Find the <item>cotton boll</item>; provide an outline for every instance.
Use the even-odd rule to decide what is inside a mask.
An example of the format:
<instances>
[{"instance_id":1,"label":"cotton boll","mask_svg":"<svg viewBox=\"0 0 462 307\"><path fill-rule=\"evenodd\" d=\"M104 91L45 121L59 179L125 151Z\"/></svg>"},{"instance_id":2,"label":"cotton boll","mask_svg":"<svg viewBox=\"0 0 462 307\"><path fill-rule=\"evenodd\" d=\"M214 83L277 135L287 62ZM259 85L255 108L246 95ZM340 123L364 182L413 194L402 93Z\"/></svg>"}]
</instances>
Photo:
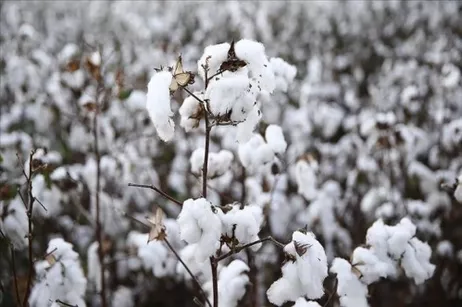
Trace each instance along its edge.
<instances>
[{"instance_id":1,"label":"cotton boll","mask_svg":"<svg viewBox=\"0 0 462 307\"><path fill-rule=\"evenodd\" d=\"M265 142L262 136L258 134L253 134L253 135L248 142L239 145L238 150L238 155L240 160L242 164L245 168L250 168L253 163L254 159L255 156L254 151L262 145L266 143Z\"/></svg>"},{"instance_id":2,"label":"cotton boll","mask_svg":"<svg viewBox=\"0 0 462 307\"><path fill-rule=\"evenodd\" d=\"M181 258L187 266L192 273L197 276L200 281L206 281L211 279L211 270L209 261L200 262L200 263L196 261L196 256L199 245L197 244L189 244L182 249L179 253ZM187 280L191 279L191 277L182 264L178 261L176 268L176 273L178 274Z\"/></svg>"},{"instance_id":3,"label":"cotton boll","mask_svg":"<svg viewBox=\"0 0 462 307\"><path fill-rule=\"evenodd\" d=\"M283 92L287 92L289 84L294 80L297 70L295 66L289 64L280 58L271 58L270 61L271 68L275 76L275 88Z\"/></svg>"},{"instance_id":4,"label":"cotton boll","mask_svg":"<svg viewBox=\"0 0 462 307\"><path fill-rule=\"evenodd\" d=\"M318 192L317 183L317 177L316 173L317 169L317 162L314 161L310 163L304 160L299 160L296 164L295 171L295 175L298 188L298 193L302 195L305 199L309 201L313 200L316 196Z\"/></svg>"},{"instance_id":5,"label":"cotton boll","mask_svg":"<svg viewBox=\"0 0 462 307\"><path fill-rule=\"evenodd\" d=\"M256 98L256 93L251 91L250 82L246 74L238 73L240 74L234 73L218 78L210 82L205 95L205 99L208 99L209 111L216 117L221 117L229 115L232 122L241 122L245 120L253 109Z\"/></svg>"},{"instance_id":6,"label":"cotton boll","mask_svg":"<svg viewBox=\"0 0 462 307\"><path fill-rule=\"evenodd\" d=\"M405 272L407 277L413 278L416 284L420 284L431 277L433 274L436 266L430 263L431 252L431 248L428 244L423 242L416 238L412 238L406 246L401 262L401 265Z\"/></svg>"},{"instance_id":7,"label":"cotton boll","mask_svg":"<svg viewBox=\"0 0 462 307\"><path fill-rule=\"evenodd\" d=\"M206 260L218 250L222 227L220 217L218 216L219 210L213 206L210 202L203 198L200 198L195 200L189 199L184 202L180 214L177 219L180 229L180 238L190 244L198 243L197 252L195 256L197 261L201 263Z\"/></svg>"},{"instance_id":8,"label":"cotton boll","mask_svg":"<svg viewBox=\"0 0 462 307\"><path fill-rule=\"evenodd\" d=\"M205 151L204 148L198 148L192 152L190 159L191 169L192 172L197 174L201 173L203 165Z\"/></svg>"},{"instance_id":9,"label":"cotton boll","mask_svg":"<svg viewBox=\"0 0 462 307\"><path fill-rule=\"evenodd\" d=\"M249 281L249 277L245 273L249 271L249 268L246 263L241 260L234 260L227 266L222 268L219 274L218 281L218 294L219 298L220 306L227 307L236 307L239 301L244 295L246 291L246 286ZM203 286L207 289L212 288L210 282ZM212 296L208 298L212 301Z\"/></svg>"},{"instance_id":10,"label":"cotton boll","mask_svg":"<svg viewBox=\"0 0 462 307\"><path fill-rule=\"evenodd\" d=\"M281 127L277 125L271 125L267 126L265 133L265 137L266 141L275 153L279 154L283 154L287 148L287 144L284 137Z\"/></svg>"},{"instance_id":11,"label":"cotton boll","mask_svg":"<svg viewBox=\"0 0 462 307\"><path fill-rule=\"evenodd\" d=\"M261 89L270 93L274 92L275 86L275 79L273 71L267 58L265 52L265 47L261 43L246 39L242 39L235 44L235 50L237 57L244 61L248 63L248 68L250 73L250 77L254 79L257 83L257 87Z\"/></svg>"},{"instance_id":12,"label":"cotton boll","mask_svg":"<svg viewBox=\"0 0 462 307\"><path fill-rule=\"evenodd\" d=\"M50 302L54 302L58 299L71 305L86 306L84 299L87 282L83 273L77 253L73 249L72 245L60 238L50 239L46 253L53 254L56 263L51 263L46 260L37 262L35 266L37 276L37 280L33 287L29 298L29 302L32 307L41 307L49 306Z\"/></svg>"},{"instance_id":13,"label":"cotton boll","mask_svg":"<svg viewBox=\"0 0 462 307\"><path fill-rule=\"evenodd\" d=\"M232 161L234 157L231 151L226 150L222 150L218 153L209 153L208 158L208 163L207 178L214 178L222 175L230 168ZM195 150L192 154L190 159L191 167L191 171L198 174L202 172L204 157L205 152L203 148L200 148Z\"/></svg>"},{"instance_id":14,"label":"cotton boll","mask_svg":"<svg viewBox=\"0 0 462 307\"><path fill-rule=\"evenodd\" d=\"M171 117L173 114L170 104L170 93L169 88L172 78L171 72L163 71L154 74L149 81L148 86L146 105L147 110L159 136L164 142L170 141L174 135L174 127L175 125Z\"/></svg>"},{"instance_id":15,"label":"cotton boll","mask_svg":"<svg viewBox=\"0 0 462 307\"><path fill-rule=\"evenodd\" d=\"M328 276L327 267L327 258L323 247L315 238L314 233L304 233L297 231L293 233L292 241L284 247L284 252L296 260L289 260L282 268L282 277L272 284L268 290L267 295L270 302L279 306L288 301L296 301L300 296L305 296L311 299L315 299L319 298L324 294L323 281Z\"/></svg>"},{"instance_id":16,"label":"cotton boll","mask_svg":"<svg viewBox=\"0 0 462 307\"><path fill-rule=\"evenodd\" d=\"M188 96L183 102L179 109L179 113L181 117L180 126L184 128L187 133L194 129L198 127L201 117L202 108L199 102L196 98L192 96ZM201 92L195 92L194 95L201 99L203 98Z\"/></svg>"},{"instance_id":17,"label":"cotton boll","mask_svg":"<svg viewBox=\"0 0 462 307\"><path fill-rule=\"evenodd\" d=\"M227 58L228 52L230 47L230 43L223 43L215 45L210 45L205 48L202 56L198 62L198 74L204 81L205 77L205 72L203 67L207 64L209 68L208 75L209 76L213 75L217 73L221 65Z\"/></svg>"},{"instance_id":18,"label":"cotton boll","mask_svg":"<svg viewBox=\"0 0 462 307\"><path fill-rule=\"evenodd\" d=\"M354 251L352 257L352 263L355 267L361 274L360 280L368 285L379 280L381 277L386 278L388 274L389 269L388 264L383 262L374 254L373 250L368 249L361 247L357 247Z\"/></svg>"},{"instance_id":19,"label":"cotton boll","mask_svg":"<svg viewBox=\"0 0 462 307\"><path fill-rule=\"evenodd\" d=\"M410 220L404 217L397 225L388 228L389 230L389 237L387 241L388 245L388 253L396 259L400 258L404 252L406 247L407 242L415 235L416 230L416 226L412 224Z\"/></svg>"},{"instance_id":20,"label":"cotton boll","mask_svg":"<svg viewBox=\"0 0 462 307\"><path fill-rule=\"evenodd\" d=\"M242 144L247 142L248 141L249 141L252 136L254 131L262 116L261 112L257 106L254 106L245 120L237 125L237 133L236 138L238 143Z\"/></svg>"},{"instance_id":21,"label":"cotton boll","mask_svg":"<svg viewBox=\"0 0 462 307\"><path fill-rule=\"evenodd\" d=\"M134 297L133 293L131 289L123 286L119 286L115 292L113 293L112 304L111 306L116 307L134 307Z\"/></svg>"},{"instance_id":22,"label":"cotton boll","mask_svg":"<svg viewBox=\"0 0 462 307\"><path fill-rule=\"evenodd\" d=\"M367 298L368 290L366 285L362 283L354 273L352 268L350 264L346 260L339 258L335 258L330 269L330 271L337 274L337 282L338 280L337 292L340 298L340 306L345 307L365 307L369 306L367 302Z\"/></svg>"},{"instance_id":23,"label":"cotton boll","mask_svg":"<svg viewBox=\"0 0 462 307\"><path fill-rule=\"evenodd\" d=\"M228 237L232 239L233 233L241 246L242 245L259 240L258 234L260 230L263 219L262 209L260 207L253 205L248 205L241 209L239 204L237 204L222 217L223 226L223 230ZM257 244L251 247L256 251L262 244Z\"/></svg>"},{"instance_id":24,"label":"cotton boll","mask_svg":"<svg viewBox=\"0 0 462 307\"><path fill-rule=\"evenodd\" d=\"M28 220L25 207L18 195L9 203L8 208L7 214L3 221L3 225L2 229L13 244L15 248L21 250L28 246L28 241L27 237L28 231Z\"/></svg>"}]
</instances>

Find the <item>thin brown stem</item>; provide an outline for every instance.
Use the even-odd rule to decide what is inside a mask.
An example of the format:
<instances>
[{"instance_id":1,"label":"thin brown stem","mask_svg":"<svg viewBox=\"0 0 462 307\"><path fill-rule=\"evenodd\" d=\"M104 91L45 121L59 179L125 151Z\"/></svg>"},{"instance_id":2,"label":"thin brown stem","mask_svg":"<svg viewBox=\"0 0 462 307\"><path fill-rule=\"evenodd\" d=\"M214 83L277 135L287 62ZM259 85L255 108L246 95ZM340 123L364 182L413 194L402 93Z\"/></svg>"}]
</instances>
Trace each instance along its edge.
<instances>
[{"instance_id":1,"label":"thin brown stem","mask_svg":"<svg viewBox=\"0 0 462 307\"><path fill-rule=\"evenodd\" d=\"M333 289L334 288L328 299L324 305L322 306L324 307L328 307L328 306L332 300L335 295L337 291L338 283L338 279L339 278L335 277L334 285Z\"/></svg>"},{"instance_id":2,"label":"thin brown stem","mask_svg":"<svg viewBox=\"0 0 462 307\"><path fill-rule=\"evenodd\" d=\"M213 289L213 307L218 307L218 276L217 267L218 261L212 255L210 258L211 269L212 273Z\"/></svg>"},{"instance_id":3,"label":"thin brown stem","mask_svg":"<svg viewBox=\"0 0 462 307\"><path fill-rule=\"evenodd\" d=\"M17 276L15 259L15 255L13 246L11 244L10 248L11 252L12 264L12 271L13 275L14 283L16 298L19 307L20 305L21 307L21 300L19 292Z\"/></svg>"},{"instance_id":4,"label":"thin brown stem","mask_svg":"<svg viewBox=\"0 0 462 307\"><path fill-rule=\"evenodd\" d=\"M218 262L227 258L234 254L238 253L243 250L257 244L262 243L266 241L271 241L281 248L284 248L285 245L276 240L273 237L269 236L262 239L240 246L235 247L234 249L223 255L215 259Z\"/></svg>"},{"instance_id":5,"label":"thin brown stem","mask_svg":"<svg viewBox=\"0 0 462 307\"><path fill-rule=\"evenodd\" d=\"M177 200L160 189L152 185L137 184L133 183L129 183L128 186L133 187L143 188L150 189L155 191L161 195L165 198L180 206L182 206L182 202L181 202Z\"/></svg>"},{"instance_id":6,"label":"thin brown stem","mask_svg":"<svg viewBox=\"0 0 462 307\"><path fill-rule=\"evenodd\" d=\"M249 294L248 301L249 307L259 306L258 293L258 282L257 278L258 272L257 267L255 261L255 256L253 251L249 249L246 249L247 260L249 268L249 279L250 283L249 290Z\"/></svg>"},{"instance_id":7,"label":"thin brown stem","mask_svg":"<svg viewBox=\"0 0 462 307\"><path fill-rule=\"evenodd\" d=\"M27 177L25 170L23 170L24 175L27 181L28 203L27 207L28 229L28 236L27 234L28 242L28 258L29 266L25 291L23 300L22 302L24 307L28 306L28 302L34 269L33 252L33 247L32 220L33 206L35 202L35 197L33 196L32 189L33 162L33 157L35 153L34 149L29 156L29 164L28 166L29 170L29 174Z\"/></svg>"},{"instance_id":8,"label":"thin brown stem","mask_svg":"<svg viewBox=\"0 0 462 307\"><path fill-rule=\"evenodd\" d=\"M95 200L96 218L95 233L96 239L98 243L98 254L99 262L102 264L104 263L103 234L103 231L101 223L100 210L100 201L101 179L101 169L100 162L101 158L99 150L98 116L100 111L99 100L99 93L104 89L104 85L102 81L98 81L97 97L95 104L96 104L96 108L94 112L93 123L93 127L94 149L96 160L96 183ZM100 294L101 298L101 307L107 307L106 285L105 274L105 267L104 265L100 265L101 290Z\"/></svg>"},{"instance_id":9,"label":"thin brown stem","mask_svg":"<svg viewBox=\"0 0 462 307\"><path fill-rule=\"evenodd\" d=\"M168 238L164 238L164 240L163 240L175 256L179 262L180 262L191 277L196 284L208 305L211 307L212 306L206 294L196 277L189 268L167 239ZM125 212L121 211L121 214L142 226L143 226L149 230L152 228L148 225L133 216L130 215Z\"/></svg>"},{"instance_id":10,"label":"thin brown stem","mask_svg":"<svg viewBox=\"0 0 462 307\"><path fill-rule=\"evenodd\" d=\"M209 152L210 140L210 135L211 127L209 127L209 123L207 114L205 114L205 124L206 128L205 133L205 146L203 166L202 171L203 169L203 171L202 194L205 199L207 196L207 183L208 163Z\"/></svg>"}]
</instances>

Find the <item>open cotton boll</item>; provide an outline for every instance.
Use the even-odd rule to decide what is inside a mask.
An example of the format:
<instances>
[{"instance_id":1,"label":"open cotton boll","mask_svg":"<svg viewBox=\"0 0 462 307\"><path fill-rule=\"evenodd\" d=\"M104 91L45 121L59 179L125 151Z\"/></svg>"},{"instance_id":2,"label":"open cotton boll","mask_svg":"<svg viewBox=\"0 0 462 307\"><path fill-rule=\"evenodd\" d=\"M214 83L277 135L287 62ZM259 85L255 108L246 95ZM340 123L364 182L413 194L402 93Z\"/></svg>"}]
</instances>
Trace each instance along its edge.
<instances>
[{"instance_id":1,"label":"open cotton boll","mask_svg":"<svg viewBox=\"0 0 462 307\"><path fill-rule=\"evenodd\" d=\"M323 281L328 276L327 265L327 258L323 247L316 239L312 232L305 234L297 230L292 236L292 241L284 247L284 252L296 260L289 260L282 268L282 277L272 284L267 293L268 298L271 303L279 306L288 301L295 301L300 297L305 296L310 299L318 299L324 294Z\"/></svg>"},{"instance_id":2,"label":"open cotton boll","mask_svg":"<svg viewBox=\"0 0 462 307\"><path fill-rule=\"evenodd\" d=\"M211 279L211 272L210 263L206 261L200 263L196 261L196 257L197 249L200 246L197 244L189 244L182 249L179 253L181 258L186 265L193 274L195 276L201 281L206 281ZM176 269L177 274L181 275L184 279L188 280L192 278L190 275L182 264L178 261Z\"/></svg>"},{"instance_id":3,"label":"open cotton boll","mask_svg":"<svg viewBox=\"0 0 462 307\"><path fill-rule=\"evenodd\" d=\"M245 120L253 108L256 101L256 93L251 88L250 82L247 75L244 73L229 73L222 77L217 77L218 80L211 81L205 94L205 99L208 99L209 111L216 117L229 115L232 122L240 122Z\"/></svg>"},{"instance_id":4,"label":"open cotton boll","mask_svg":"<svg viewBox=\"0 0 462 307\"><path fill-rule=\"evenodd\" d=\"M198 73L200 77L204 80L205 78L205 74L203 66L204 66L208 63L209 70L208 72L208 76L211 76L217 73L221 65L227 58L228 52L230 47L230 43L220 43L222 44L211 45L207 46L204 50L202 57L198 60Z\"/></svg>"},{"instance_id":5,"label":"open cotton boll","mask_svg":"<svg viewBox=\"0 0 462 307\"><path fill-rule=\"evenodd\" d=\"M119 286L115 292L113 294L112 301L112 305L110 306L117 307L134 307L135 305L134 297L133 293L131 289L123 286Z\"/></svg>"},{"instance_id":6,"label":"open cotton boll","mask_svg":"<svg viewBox=\"0 0 462 307\"><path fill-rule=\"evenodd\" d=\"M388 253L395 259L399 259L405 251L408 241L415 235L416 231L416 226L407 218L403 218L397 225L393 226L388 226L389 236L390 236L387 241L388 245Z\"/></svg>"},{"instance_id":7,"label":"open cotton boll","mask_svg":"<svg viewBox=\"0 0 462 307\"><path fill-rule=\"evenodd\" d=\"M148 89L147 93L146 106L149 115L153 123L160 138L166 142L171 140L174 135L174 127L175 125L171 117L173 114L170 103L170 93L169 88L172 78L172 73L165 71L160 72L156 72L151 78L148 84Z\"/></svg>"},{"instance_id":8,"label":"open cotton boll","mask_svg":"<svg viewBox=\"0 0 462 307\"><path fill-rule=\"evenodd\" d=\"M379 280L381 277L386 278L390 270L393 270L393 268L390 269L390 263L384 262L379 259L372 250L361 247L357 247L354 251L352 257L352 263L355 267L361 274L360 280L368 285Z\"/></svg>"},{"instance_id":9,"label":"open cotton boll","mask_svg":"<svg viewBox=\"0 0 462 307\"><path fill-rule=\"evenodd\" d=\"M212 178L223 175L230 167L234 156L231 151L226 150L222 150L218 153L209 153L208 160L208 164L207 177ZM191 167L191 171L198 174L202 172L204 157L205 152L203 148L197 148L192 154L190 158Z\"/></svg>"},{"instance_id":10,"label":"open cotton boll","mask_svg":"<svg viewBox=\"0 0 462 307\"><path fill-rule=\"evenodd\" d=\"M232 209L222 216L223 230L228 237L232 238L233 234L241 245L253 242L259 240L258 234L261 228L264 219L262 210L260 207L253 205L248 205L241 209L240 204L236 204ZM255 251L260 248L261 244L254 244L251 248Z\"/></svg>"},{"instance_id":11,"label":"open cotton boll","mask_svg":"<svg viewBox=\"0 0 462 307\"><path fill-rule=\"evenodd\" d=\"M249 268L246 263L241 260L236 259L232 261L228 266L222 268L219 274L218 281L218 299L220 306L225 307L236 307L239 301L244 295L246 291L246 286L249 281L249 277L245 273L249 271ZM210 282L203 286L207 289L212 289ZM209 299L212 300L212 293L210 293Z\"/></svg>"},{"instance_id":12,"label":"open cotton boll","mask_svg":"<svg viewBox=\"0 0 462 307\"><path fill-rule=\"evenodd\" d=\"M367 302L367 297L368 291L367 286L360 281L353 271L352 266L345 259L339 258L335 258L330 269L330 271L337 274L337 282L338 280L337 292L340 298L340 307L365 307L369 306Z\"/></svg>"},{"instance_id":13,"label":"open cotton boll","mask_svg":"<svg viewBox=\"0 0 462 307\"><path fill-rule=\"evenodd\" d=\"M180 126L184 128L186 132L189 132L195 128L197 128L199 125L201 117L202 108L199 102L196 98L192 96L188 96L183 102L179 109L179 113L181 117ZM199 92L195 92L194 95L200 99L203 99L203 95Z\"/></svg>"},{"instance_id":14,"label":"open cotton boll","mask_svg":"<svg viewBox=\"0 0 462 307\"><path fill-rule=\"evenodd\" d=\"M205 261L218 249L221 233L222 224L219 215L218 217L219 210L204 198L195 199L189 199L184 202L182 208L177 220L180 228L180 238L190 244L197 243L198 247L195 256L196 261L201 263Z\"/></svg>"},{"instance_id":15,"label":"open cotton boll","mask_svg":"<svg viewBox=\"0 0 462 307\"><path fill-rule=\"evenodd\" d=\"M69 243L60 238L50 239L46 253L54 255L55 263L45 260L37 262L35 265L37 280L32 289L29 299L29 303L31 307L46 307L50 306L50 302L54 302L58 299L70 305L86 306L84 299L87 283L79 259L79 255L73 250L73 246Z\"/></svg>"},{"instance_id":16,"label":"open cotton boll","mask_svg":"<svg viewBox=\"0 0 462 307\"><path fill-rule=\"evenodd\" d=\"M296 67L287 63L283 59L279 58L272 57L270 61L271 68L275 76L275 88L283 92L287 92L289 84L293 81L296 75L297 71Z\"/></svg>"},{"instance_id":17,"label":"open cotton boll","mask_svg":"<svg viewBox=\"0 0 462 307\"><path fill-rule=\"evenodd\" d=\"M414 279L415 284L420 284L431 277L433 274L436 266L430 263L431 249L429 245L425 243L414 237L406 244L406 248L401 260L401 265L405 272L406 276Z\"/></svg>"},{"instance_id":18,"label":"open cotton boll","mask_svg":"<svg viewBox=\"0 0 462 307\"><path fill-rule=\"evenodd\" d=\"M316 174L317 168L317 162L312 162L310 163L304 160L300 160L296 163L295 170L295 175L298 188L298 193L302 195L306 200L310 201L314 199L317 195L318 191L317 184L317 178Z\"/></svg>"},{"instance_id":19,"label":"open cotton boll","mask_svg":"<svg viewBox=\"0 0 462 307\"><path fill-rule=\"evenodd\" d=\"M247 68L248 66L250 77L256 81L257 88L271 93L275 90L275 77L272 69L265 53L265 47L261 43L247 39L242 39L235 44L235 52L237 57L244 61L248 63Z\"/></svg>"},{"instance_id":20,"label":"open cotton boll","mask_svg":"<svg viewBox=\"0 0 462 307\"><path fill-rule=\"evenodd\" d=\"M17 196L9 203L8 207L7 214L3 221L3 225L2 229L6 235L11 241L15 248L21 250L28 246L28 241L27 237L28 231L28 220L26 212L26 209L19 196Z\"/></svg>"},{"instance_id":21,"label":"open cotton boll","mask_svg":"<svg viewBox=\"0 0 462 307\"><path fill-rule=\"evenodd\" d=\"M291 307L322 307L317 302L313 301L307 301L305 298L301 297L300 298L296 300L294 305Z\"/></svg>"},{"instance_id":22,"label":"open cotton boll","mask_svg":"<svg viewBox=\"0 0 462 307\"><path fill-rule=\"evenodd\" d=\"M149 234L143 234L132 230L128 235L128 239L127 240L129 245L137 247L137 255L140 259L145 270L152 270L153 275L160 278L175 273L176 259L170 255L169 251L163 243L159 241L151 241L148 243Z\"/></svg>"},{"instance_id":23,"label":"open cotton boll","mask_svg":"<svg viewBox=\"0 0 462 307\"><path fill-rule=\"evenodd\" d=\"M245 120L237 125L237 133L236 138L238 143L242 144L247 142L248 141L249 141L252 136L254 131L262 116L260 109L255 105Z\"/></svg>"},{"instance_id":24,"label":"open cotton boll","mask_svg":"<svg viewBox=\"0 0 462 307\"><path fill-rule=\"evenodd\" d=\"M255 150L265 143L265 142L262 136L258 134L253 134L253 135L248 142L239 145L238 150L238 154L240 161L245 168L249 168L253 163L254 159Z\"/></svg>"},{"instance_id":25,"label":"open cotton boll","mask_svg":"<svg viewBox=\"0 0 462 307\"><path fill-rule=\"evenodd\" d=\"M287 148L287 144L284 137L283 132L281 127L277 125L271 124L266 129L265 133L265 137L266 141L275 153L279 154L283 154Z\"/></svg>"},{"instance_id":26,"label":"open cotton boll","mask_svg":"<svg viewBox=\"0 0 462 307\"><path fill-rule=\"evenodd\" d=\"M60 190L54 185L51 185L50 189L47 188L47 184L45 178L42 174L38 174L38 175L32 178L32 187L33 195L43 204L45 208L42 207L39 203L35 202L33 209L33 214L37 213L41 216L46 217L55 217L59 215L62 209L61 202L60 204L62 195Z\"/></svg>"}]
</instances>

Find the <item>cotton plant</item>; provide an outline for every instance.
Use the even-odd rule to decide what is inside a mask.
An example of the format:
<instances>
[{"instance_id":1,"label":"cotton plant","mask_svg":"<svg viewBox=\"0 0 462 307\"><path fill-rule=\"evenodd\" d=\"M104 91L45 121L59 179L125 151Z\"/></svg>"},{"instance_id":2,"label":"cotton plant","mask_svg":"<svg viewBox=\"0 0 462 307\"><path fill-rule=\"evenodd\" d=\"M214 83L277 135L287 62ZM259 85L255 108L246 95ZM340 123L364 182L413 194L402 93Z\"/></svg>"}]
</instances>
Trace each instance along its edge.
<instances>
[{"instance_id":1,"label":"cotton plant","mask_svg":"<svg viewBox=\"0 0 462 307\"><path fill-rule=\"evenodd\" d=\"M29 304L34 307L49 306L58 300L71 305L86 306L85 299L85 293L87 285L87 280L81 266L78 253L73 250L73 245L60 238L50 240L47 250L47 259L39 261L35 264L35 268L37 276L29 298Z\"/></svg>"},{"instance_id":2,"label":"cotton plant","mask_svg":"<svg viewBox=\"0 0 462 307\"><path fill-rule=\"evenodd\" d=\"M292 236L292 241L283 248L287 258L286 262L282 267L282 277L273 283L267 291L267 295L270 302L278 306L280 306L288 301L296 301L301 297L306 297L310 299L317 299L323 296L324 292L323 283L328 274L327 262L327 258L323 247L316 239L314 234L310 232L295 231Z\"/></svg>"},{"instance_id":3,"label":"cotton plant","mask_svg":"<svg viewBox=\"0 0 462 307\"><path fill-rule=\"evenodd\" d=\"M403 218L399 223L393 226L385 225L382 220L376 221L367 231L365 247L357 247L353 252L351 259L351 263L341 258L335 258L330 269L331 272L335 273L338 283L337 293L340 297L340 303L342 307L359 306L369 306L367 301L368 291L367 286L378 281L382 278L389 278L394 279L398 278L401 271L417 285L421 284L433 275L436 266L430 263L431 250L428 244L421 241L415 237L416 231L416 227L408 218Z\"/></svg>"}]
</instances>

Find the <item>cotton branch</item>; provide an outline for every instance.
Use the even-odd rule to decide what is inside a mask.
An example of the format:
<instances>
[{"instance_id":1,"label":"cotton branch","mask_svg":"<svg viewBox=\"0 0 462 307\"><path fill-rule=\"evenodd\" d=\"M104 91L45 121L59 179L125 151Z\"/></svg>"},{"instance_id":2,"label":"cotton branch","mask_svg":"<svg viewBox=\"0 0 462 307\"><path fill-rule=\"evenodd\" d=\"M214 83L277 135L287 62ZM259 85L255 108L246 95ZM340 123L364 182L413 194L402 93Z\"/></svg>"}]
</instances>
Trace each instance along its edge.
<instances>
[{"instance_id":1,"label":"cotton branch","mask_svg":"<svg viewBox=\"0 0 462 307\"><path fill-rule=\"evenodd\" d=\"M284 248L284 244L281 243L272 237L270 236L264 238L241 246L237 246L227 253L216 258L217 263L218 262L227 258L235 254L239 253L239 252L252 246L267 241L271 241L276 245L281 248Z\"/></svg>"},{"instance_id":2,"label":"cotton branch","mask_svg":"<svg viewBox=\"0 0 462 307\"><path fill-rule=\"evenodd\" d=\"M95 234L98 245L98 255L99 261L102 265L104 262L103 235L100 214L100 201L101 179L101 171L100 160L101 158L99 150L98 116L100 111L100 104L99 106L100 94L105 90L104 81L101 75L100 67L96 67L93 75L97 82L97 92L95 102L95 107L93 121L93 129L94 149L96 160L96 190L95 195L96 217ZM105 265L100 266L101 274L100 272L101 278L101 306L106 307L107 305L105 274Z\"/></svg>"},{"instance_id":3,"label":"cotton branch","mask_svg":"<svg viewBox=\"0 0 462 307\"><path fill-rule=\"evenodd\" d=\"M160 189L152 185L137 184L133 183L129 183L128 186L133 187L143 188L150 189L155 191L161 195L165 198L180 206L182 206L182 202L181 202L177 200Z\"/></svg>"},{"instance_id":4,"label":"cotton branch","mask_svg":"<svg viewBox=\"0 0 462 307\"><path fill-rule=\"evenodd\" d=\"M199 282L195 276L173 247L168 240L166 236L162 241L164 241L168 247L172 252L185 269L194 281L198 287L202 295L209 306L209 307L213 307L212 306L205 292ZM124 216L144 227L150 230L151 226L148 225L134 217L130 215L125 212L121 211L120 213Z\"/></svg>"}]
</instances>

